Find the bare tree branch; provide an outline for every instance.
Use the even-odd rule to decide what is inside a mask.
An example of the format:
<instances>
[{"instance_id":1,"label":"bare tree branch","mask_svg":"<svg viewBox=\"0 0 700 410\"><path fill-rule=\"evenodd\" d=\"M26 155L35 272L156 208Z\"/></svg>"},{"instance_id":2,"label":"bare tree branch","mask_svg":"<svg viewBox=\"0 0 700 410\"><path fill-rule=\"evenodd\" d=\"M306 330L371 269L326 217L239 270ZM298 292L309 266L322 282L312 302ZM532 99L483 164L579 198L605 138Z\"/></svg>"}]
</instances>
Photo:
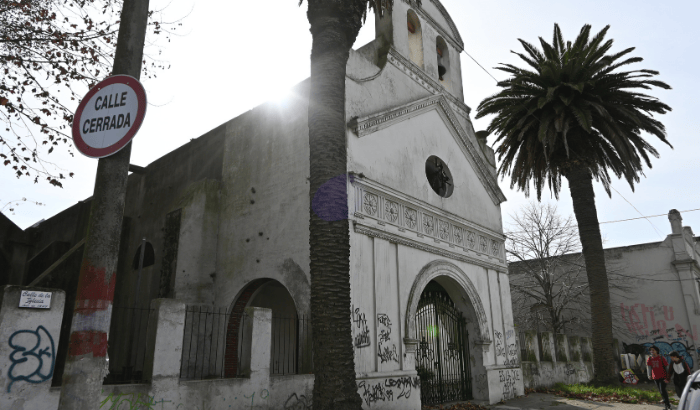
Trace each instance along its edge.
<instances>
[{"instance_id":1,"label":"bare tree branch","mask_svg":"<svg viewBox=\"0 0 700 410\"><path fill-rule=\"evenodd\" d=\"M589 288L584 259L582 255L576 221L571 216L565 218L558 214L554 205L531 202L517 214L512 216L512 224L507 235L506 249L509 263L509 272L515 322L523 329L552 331L558 333L575 326L582 333L590 333L590 305ZM613 261L606 259L608 278L612 294L629 296L634 288L627 277L619 274L624 270ZM622 322L614 319L614 330L619 334L625 334L629 332Z\"/></svg>"}]
</instances>

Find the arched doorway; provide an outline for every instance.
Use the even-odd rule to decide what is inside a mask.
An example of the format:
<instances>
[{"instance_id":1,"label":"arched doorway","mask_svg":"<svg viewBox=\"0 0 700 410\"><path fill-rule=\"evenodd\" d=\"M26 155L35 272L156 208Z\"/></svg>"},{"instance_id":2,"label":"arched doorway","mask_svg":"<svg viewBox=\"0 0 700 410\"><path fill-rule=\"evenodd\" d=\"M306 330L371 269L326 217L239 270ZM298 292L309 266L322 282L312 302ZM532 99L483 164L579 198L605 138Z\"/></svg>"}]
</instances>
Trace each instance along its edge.
<instances>
[{"instance_id":1,"label":"arched doorway","mask_svg":"<svg viewBox=\"0 0 700 410\"><path fill-rule=\"evenodd\" d=\"M305 348L310 342L310 328L307 318L298 315L295 303L286 287L278 281L271 279L259 279L251 282L246 286L233 303L230 313L226 336L225 371L225 377L235 377L240 375L241 371L242 361L249 352L249 346L242 346L243 332L246 327L244 313L246 307L260 307L272 310L271 336L270 373L274 375L296 374L305 369L306 353L311 350Z\"/></svg>"},{"instance_id":2,"label":"arched doorway","mask_svg":"<svg viewBox=\"0 0 700 410\"><path fill-rule=\"evenodd\" d=\"M412 346L414 350L416 369L419 365L420 345L421 339L418 319L419 305L426 306L426 300L422 298L425 293L429 293L437 289L450 310L454 308L465 319L467 335L464 339L468 344L466 368L467 384L464 394L479 400L489 400L489 389L485 365L485 359L492 341L490 327L481 297L485 289L478 290L468 275L452 262L444 260L435 260L424 266L417 275L408 296L407 304L404 340ZM477 273L479 268L475 268L473 273ZM436 289L435 284L441 287ZM429 392L425 397L430 397ZM425 398L421 399L425 403Z\"/></svg>"},{"instance_id":3,"label":"arched doorway","mask_svg":"<svg viewBox=\"0 0 700 410\"><path fill-rule=\"evenodd\" d=\"M423 404L435 404L454 401L472 400L470 355L469 350L469 337L465 319L444 288L435 281L430 281L424 289L418 302L415 318L418 347L416 354L416 368L421 381L421 400Z\"/></svg>"}]
</instances>

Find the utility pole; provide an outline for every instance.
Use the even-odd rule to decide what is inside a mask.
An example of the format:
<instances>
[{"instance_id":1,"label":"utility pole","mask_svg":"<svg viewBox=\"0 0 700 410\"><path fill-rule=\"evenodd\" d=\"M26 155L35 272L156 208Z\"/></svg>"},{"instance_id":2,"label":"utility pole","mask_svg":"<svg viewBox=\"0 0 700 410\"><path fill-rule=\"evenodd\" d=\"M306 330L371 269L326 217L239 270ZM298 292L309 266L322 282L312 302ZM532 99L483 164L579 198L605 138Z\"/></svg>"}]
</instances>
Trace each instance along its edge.
<instances>
[{"instance_id":1,"label":"utility pole","mask_svg":"<svg viewBox=\"0 0 700 410\"><path fill-rule=\"evenodd\" d=\"M78 285L59 405L60 410L94 410L99 408L103 379L108 374L107 343L110 326L118 257L131 147L130 143L114 155L99 159L83 258ZM149 0L124 0L112 75L123 74L139 79L140 75L148 16Z\"/></svg>"}]
</instances>

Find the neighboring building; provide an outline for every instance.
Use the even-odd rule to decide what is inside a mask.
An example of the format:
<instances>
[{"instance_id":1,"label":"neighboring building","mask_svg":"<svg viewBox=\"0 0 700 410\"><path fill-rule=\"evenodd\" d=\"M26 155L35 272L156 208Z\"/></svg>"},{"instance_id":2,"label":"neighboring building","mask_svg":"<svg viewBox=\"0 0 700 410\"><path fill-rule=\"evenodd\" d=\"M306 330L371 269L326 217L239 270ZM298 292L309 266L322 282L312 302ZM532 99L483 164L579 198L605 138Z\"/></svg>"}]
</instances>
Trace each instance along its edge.
<instances>
[{"instance_id":1,"label":"neighboring building","mask_svg":"<svg viewBox=\"0 0 700 410\"><path fill-rule=\"evenodd\" d=\"M637 370L641 378L645 377L644 356L649 354L648 348L655 344L666 357L673 350L677 350L694 371L700 368L700 346L698 342L700 322L700 238L695 237L690 227L683 227L680 213L676 210L671 210L668 215L672 231L663 241L605 249L606 265L611 282L623 285L624 290L611 289L611 300L613 320L613 331L616 342L617 353L625 355L621 358L620 367ZM522 361L526 385L547 384L548 381L538 379L534 373L540 373L543 365L550 366L549 362L557 362L556 358L542 359L542 343L525 343L523 347L528 351L539 350L536 361L534 354L523 353L529 360ZM590 330L590 309L584 305L577 310L579 317L578 325L567 327L566 332L569 339L581 339L583 345L589 342ZM523 339L535 340L534 333L545 329L525 328L518 326L519 332L524 332ZM572 264L584 264L580 254L569 254L561 257ZM516 282L519 262L509 264L511 287ZM560 381L561 375L556 375L550 382ZM584 279L585 281L585 267L581 265ZM544 339L550 338L550 334L545 332ZM593 375L589 371L585 376Z\"/></svg>"},{"instance_id":2,"label":"neighboring building","mask_svg":"<svg viewBox=\"0 0 700 410\"><path fill-rule=\"evenodd\" d=\"M420 409L420 400L428 404L469 398L493 403L524 393L507 276L500 204L506 199L497 184L494 152L474 133L463 95L460 61L463 40L439 0L425 0L420 7L407 0L395 2L392 14L376 23L377 39L352 53L347 66L346 97L348 176L338 176L340 183L347 184L351 250L352 323L358 386L365 408ZM264 104L222 125L143 168L133 167L129 179L110 339L110 383L141 381L138 356L147 354L138 339L148 326L148 305L154 298L171 298L188 304L180 380L232 377L242 374L241 315L245 307L254 306L272 309L271 373L281 375L311 373L308 324L309 310L309 209L308 84L306 80L295 88L290 102ZM66 306L72 306L90 203L86 200L23 232L15 228L4 240L2 266L11 265L9 283L66 289ZM226 354L205 353L197 349L208 341L221 341ZM57 375L62 367L60 360L72 313L67 310L58 354ZM216 318L196 327L201 316Z\"/></svg>"}]
</instances>

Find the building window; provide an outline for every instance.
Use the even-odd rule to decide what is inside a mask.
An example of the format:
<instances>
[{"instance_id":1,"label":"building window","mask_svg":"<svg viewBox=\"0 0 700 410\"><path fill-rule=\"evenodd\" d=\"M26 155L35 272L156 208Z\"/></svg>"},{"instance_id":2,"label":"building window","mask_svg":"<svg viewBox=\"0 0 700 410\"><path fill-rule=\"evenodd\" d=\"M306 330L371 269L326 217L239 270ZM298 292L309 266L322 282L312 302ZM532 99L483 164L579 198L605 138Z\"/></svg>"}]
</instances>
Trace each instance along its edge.
<instances>
[{"instance_id":1,"label":"building window","mask_svg":"<svg viewBox=\"0 0 700 410\"><path fill-rule=\"evenodd\" d=\"M425 167L426 176L431 187L439 196L446 198L452 196L454 185L451 172L443 160L435 156L431 156L426 160Z\"/></svg>"},{"instance_id":2,"label":"building window","mask_svg":"<svg viewBox=\"0 0 700 410\"><path fill-rule=\"evenodd\" d=\"M154 248L150 242L143 242L137 249L136 253L135 253L132 266L134 270L138 270L141 258L142 248L143 246L143 262L142 269L153 265L155 261Z\"/></svg>"}]
</instances>

